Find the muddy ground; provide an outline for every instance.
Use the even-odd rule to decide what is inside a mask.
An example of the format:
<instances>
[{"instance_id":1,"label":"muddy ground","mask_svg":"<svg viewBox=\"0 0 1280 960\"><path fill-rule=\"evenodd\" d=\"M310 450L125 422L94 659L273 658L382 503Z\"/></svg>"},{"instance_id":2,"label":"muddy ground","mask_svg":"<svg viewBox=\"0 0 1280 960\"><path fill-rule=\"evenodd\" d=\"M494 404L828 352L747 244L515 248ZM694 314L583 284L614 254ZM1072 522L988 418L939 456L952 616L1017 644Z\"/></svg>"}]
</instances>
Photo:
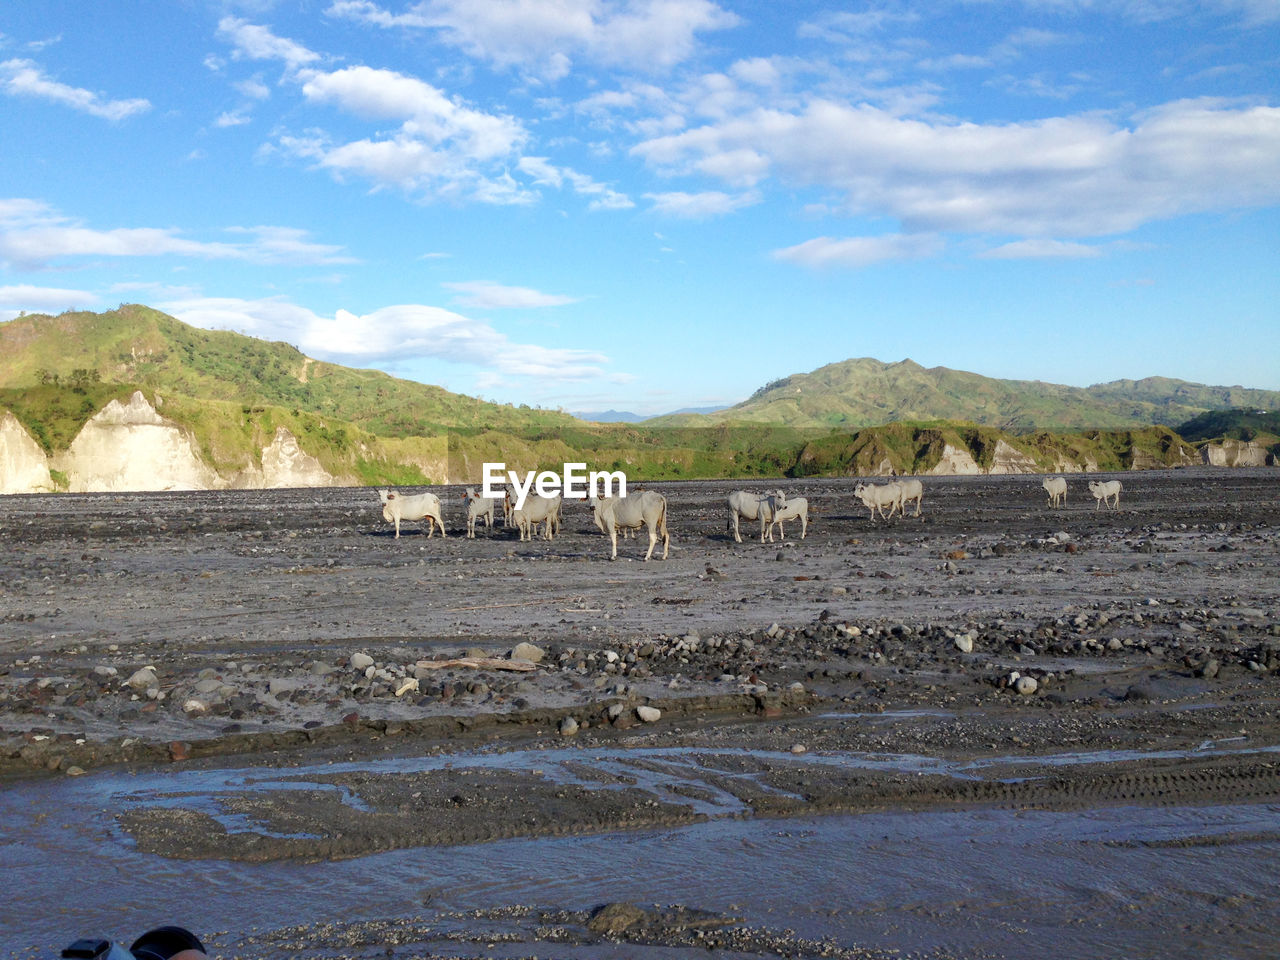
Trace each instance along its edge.
<instances>
[{"instance_id":1,"label":"muddy ground","mask_svg":"<svg viewBox=\"0 0 1280 960\"><path fill-rule=\"evenodd\" d=\"M424 766L411 771L310 773L288 788L217 796L212 808L164 802L123 811L119 824L141 849L177 858L335 859L406 847L675 825L718 817L985 807L1049 810L1114 805L1280 801L1280 471L1199 469L1126 474L1119 510L1097 511L1081 477L1071 479L1067 508L1049 510L1038 477L926 478L922 516L874 522L852 496L853 480L786 481L787 494L810 500L809 534L763 545L749 523L739 545L725 531L724 497L730 490L778 485L692 482L653 485L669 497L670 558L642 563L645 540L622 542L615 563L584 505L568 504L560 537L525 544L503 528L464 540L459 488L447 490L447 540L409 525L398 541L382 518L375 491L356 489L0 498L0 777L89 776L110 765L256 765L281 771L331 762L599 748L678 752L638 758L628 769L595 765ZM918 770L811 761L860 754L916 756ZM519 643L539 661L524 673L507 668ZM476 666L428 667L421 663L480 656Z\"/></svg>"}]
</instances>

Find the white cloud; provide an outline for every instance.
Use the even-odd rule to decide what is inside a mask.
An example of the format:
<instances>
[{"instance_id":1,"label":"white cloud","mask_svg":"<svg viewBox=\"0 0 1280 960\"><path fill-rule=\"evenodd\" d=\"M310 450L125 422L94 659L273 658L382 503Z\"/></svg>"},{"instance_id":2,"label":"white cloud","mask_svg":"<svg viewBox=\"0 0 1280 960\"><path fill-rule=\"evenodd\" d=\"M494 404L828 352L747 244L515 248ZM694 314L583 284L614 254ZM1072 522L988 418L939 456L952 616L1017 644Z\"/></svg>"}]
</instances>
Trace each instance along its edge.
<instances>
[{"instance_id":1,"label":"white cloud","mask_svg":"<svg viewBox=\"0 0 1280 960\"><path fill-rule=\"evenodd\" d=\"M579 302L580 298L546 293L530 288L504 285L480 281L470 282L448 282L441 285L462 295L456 299L460 305L482 309L505 308L523 309L541 307L558 306Z\"/></svg>"},{"instance_id":2,"label":"white cloud","mask_svg":"<svg viewBox=\"0 0 1280 960\"><path fill-rule=\"evenodd\" d=\"M267 100L270 96L270 89L259 77L255 77L234 83L233 87L245 97L255 100Z\"/></svg>"},{"instance_id":3,"label":"white cloud","mask_svg":"<svg viewBox=\"0 0 1280 960\"><path fill-rule=\"evenodd\" d=\"M1094 236L1127 231L1149 221L1183 214L1275 203L1280 197L1280 108L1206 100L1176 101L1138 115L1126 126L1090 113L1006 125L904 118L875 107L818 100L797 111L764 109L639 144L632 152L665 173L711 175L739 187L774 177L784 182L840 191L849 213L896 216L909 231L993 232L1026 236Z\"/></svg>"},{"instance_id":4,"label":"white cloud","mask_svg":"<svg viewBox=\"0 0 1280 960\"><path fill-rule=\"evenodd\" d=\"M24 59L11 59L0 63L0 89L13 96L26 96L53 101L94 116L113 121L119 121L151 109L151 102L142 98L112 100L88 90L67 85L49 78L35 62Z\"/></svg>"},{"instance_id":5,"label":"white cloud","mask_svg":"<svg viewBox=\"0 0 1280 960\"><path fill-rule=\"evenodd\" d=\"M1240 19L1244 25L1251 26L1280 20L1280 5L1274 0L1017 0L1021 5L1058 14L1069 15L1093 11L1119 16L1145 23L1188 17L1205 13L1217 14ZM972 3L986 4L992 0L967 0Z\"/></svg>"},{"instance_id":6,"label":"white cloud","mask_svg":"<svg viewBox=\"0 0 1280 960\"><path fill-rule=\"evenodd\" d=\"M560 79L570 71L573 58L579 56L600 64L663 71L689 58L696 51L698 34L736 26L740 18L708 0L471 0L425 0L411 6L408 13L394 14L367 0L336 0L327 11L330 15L348 18L385 28L431 28L439 31L443 39L471 56L504 67L519 67L550 81Z\"/></svg>"},{"instance_id":7,"label":"white cloud","mask_svg":"<svg viewBox=\"0 0 1280 960\"><path fill-rule=\"evenodd\" d=\"M0 287L0 319L11 320L22 312L48 312L96 305L100 299L98 295L89 291L19 284Z\"/></svg>"},{"instance_id":8,"label":"white cloud","mask_svg":"<svg viewBox=\"0 0 1280 960\"><path fill-rule=\"evenodd\" d=\"M535 185L544 185L560 189L567 183L577 193L591 198L588 210L618 210L634 208L634 202L624 194L597 182L589 176L566 167L562 168L552 165L546 157L522 157L516 167L532 179Z\"/></svg>"},{"instance_id":9,"label":"white cloud","mask_svg":"<svg viewBox=\"0 0 1280 960\"><path fill-rule=\"evenodd\" d=\"M927 257L940 253L944 245L942 239L932 234L892 235L844 238L819 237L791 247L774 251L773 256L777 259L813 267L841 266L858 268L881 262Z\"/></svg>"},{"instance_id":10,"label":"white cloud","mask_svg":"<svg viewBox=\"0 0 1280 960\"><path fill-rule=\"evenodd\" d=\"M249 123L250 119L247 115L240 111L229 111L221 114L214 120L214 125L219 128L226 128L243 125Z\"/></svg>"},{"instance_id":11,"label":"white cloud","mask_svg":"<svg viewBox=\"0 0 1280 960\"><path fill-rule=\"evenodd\" d=\"M270 226L228 228L229 232L249 235L247 242L203 241L186 238L175 228L133 227L101 230L85 226L56 212L45 204L24 198L0 199L0 260L28 267L41 267L65 258L95 256L105 257L183 256L201 259L225 259L267 264L329 264L354 262L338 246L318 244L307 241L305 232L291 228Z\"/></svg>"},{"instance_id":12,"label":"white cloud","mask_svg":"<svg viewBox=\"0 0 1280 960\"><path fill-rule=\"evenodd\" d=\"M744 207L755 204L761 199L759 193L751 192L735 195L718 191L690 192L672 192L645 194L653 203L652 210L660 215L686 219L703 219L727 214Z\"/></svg>"},{"instance_id":13,"label":"white cloud","mask_svg":"<svg viewBox=\"0 0 1280 960\"><path fill-rule=\"evenodd\" d=\"M406 361L429 358L481 368L496 374L581 381L609 377L604 366L610 359L599 352L515 343L490 325L438 307L415 304L389 306L361 316L340 309L330 318L280 299L250 300L231 298L208 298L164 303L159 307L186 323L208 329L234 329L254 336L292 342L310 356L342 362Z\"/></svg>"},{"instance_id":14,"label":"white cloud","mask_svg":"<svg viewBox=\"0 0 1280 960\"><path fill-rule=\"evenodd\" d=\"M320 55L291 40L274 35L269 28L251 23L235 17L228 16L221 19L218 26L218 36L233 45L233 58L260 61L281 61L291 70L296 70L321 59Z\"/></svg>"},{"instance_id":15,"label":"white cloud","mask_svg":"<svg viewBox=\"0 0 1280 960\"><path fill-rule=\"evenodd\" d=\"M1085 244L1057 240L1046 238L1034 238L1008 243L988 250L978 255L981 259L993 259L1064 258L1068 259L1093 258L1101 256L1102 252L1099 248Z\"/></svg>"},{"instance_id":16,"label":"white cloud","mask_svg":"<svg viewBox=\"0 0 1280 960\"><path fill-rule=\"evenodd\" d=\"M311 103L333 106L362 120L400 122L395 131L335 144L322 130L303 135L279 134L274 146L286 154L311 161L340 178L351 175L371 180L376 188L394 187L429 198L444 197L470 199L493 204L520 204L533 202L537 197L525 190L505 171L505 165L529 136L521 123L511 116L486 113L457 102L429 83L395 71L359 66L324 72L306 67L295 74L303 96Z\"/></svg>"},{"instance_id":17,"label":"white cloud","mask_svg":"<svg viewBox=\"0 0 1280 960\"><path fill-rule=\"evenodd\" d=\"M493 115L465 107L452 101L439 89L419 79L388 70L354 66L329 73L308 72L302 87L303 95L312 102L333 104L357 116L373 119L404 120L403 133L427 143L438 144L449 141L461 155L477 160L487 160L507 155L526 138L527 133L514 117Z\"/></svg>"}]
</instances>

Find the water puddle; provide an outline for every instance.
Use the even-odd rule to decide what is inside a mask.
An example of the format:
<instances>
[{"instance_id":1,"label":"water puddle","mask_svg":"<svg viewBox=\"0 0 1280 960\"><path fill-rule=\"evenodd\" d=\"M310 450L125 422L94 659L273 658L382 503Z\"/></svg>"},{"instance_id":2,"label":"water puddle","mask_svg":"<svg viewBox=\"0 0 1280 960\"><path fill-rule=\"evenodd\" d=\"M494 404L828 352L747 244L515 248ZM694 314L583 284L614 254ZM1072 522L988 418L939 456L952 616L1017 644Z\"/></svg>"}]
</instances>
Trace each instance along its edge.
<instances>
[{"instance_id":1,"label":"water puddle","mask_svg":"<svg viewBox=\"0 0 1280 960\"><path fill-rule=\"evenodd\" d=\"M566 748L324 764L278 771L166 769L17 784L0 793L0 855L10 896L0 899L0 958L51 955L76 936L99 934L125 940L150 926L172 921L217 934L223 955L237 955L237 937L295 924L409 918L445 931L468 928L460 915L521 905L577 911L615 900L690 906L742 917L745 924L853 946L964 956L1028 956L1051 948L1055 958L1273 956L1274 903L1280 900L1280 805L1269 803L1174 807L1120 807L1064 812L997 810L884 813L777 820L737 818L745 806L733 784L768 790L759 777L769 764L811 769L838 766L969 778L1002 766L1095 764L1144 757L1172 758L1233 753L1276 753L1278 747L1247 748L1229 739L1178 752L1095 751L1040 757L1001 756L957 763L914 754L812 753L801 755L734 750ZM677 828L581 836L504 840L464 847L421 847L336 862L181 862L143 853L116 827L116 813L138 804L183 807L214 815L231 830L264 828L222 802L282 790L324 790L347 805L365 810L357 792L332 780L344 774L386 774L486 767L517 770L555 782L608 790L645 790L705 813L708 821ZM483 942L439 948L465 956L631 957L648 960L695 956L692 950L640 945L579 947L543 942L538 921L510 919L492 951Z\"/></svg>"}]
</instances>

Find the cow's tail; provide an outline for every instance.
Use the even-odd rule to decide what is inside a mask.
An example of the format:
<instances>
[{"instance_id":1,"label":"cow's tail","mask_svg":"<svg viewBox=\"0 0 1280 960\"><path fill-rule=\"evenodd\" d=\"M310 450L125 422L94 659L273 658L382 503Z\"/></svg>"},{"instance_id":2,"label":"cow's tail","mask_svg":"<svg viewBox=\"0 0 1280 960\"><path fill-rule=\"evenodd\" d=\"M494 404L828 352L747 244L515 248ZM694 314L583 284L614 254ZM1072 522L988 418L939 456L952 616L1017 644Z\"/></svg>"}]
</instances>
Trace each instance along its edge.
<instances>
[{"instance_id":1,"label":"cow's tail","mask_svg":"<svg viewBox=\"0 0 1280 960\"><path fill-rule=\"evenodd\" d=\"M659 518L659 529L664 541L664 546L669 544L669 536L667 528L667 499L663 497L661 503L661 510Z\"/></svg>"}]
</instances>

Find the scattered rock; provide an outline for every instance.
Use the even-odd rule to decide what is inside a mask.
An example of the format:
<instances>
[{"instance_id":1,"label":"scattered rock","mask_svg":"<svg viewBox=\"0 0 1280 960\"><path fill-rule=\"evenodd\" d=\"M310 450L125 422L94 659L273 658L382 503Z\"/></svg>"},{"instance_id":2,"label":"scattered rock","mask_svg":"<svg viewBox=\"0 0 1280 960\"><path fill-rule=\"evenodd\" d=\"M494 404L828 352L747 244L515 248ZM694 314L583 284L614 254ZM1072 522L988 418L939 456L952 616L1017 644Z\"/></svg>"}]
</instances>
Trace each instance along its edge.
<instances>
[{"instance_id":1,"label":"scattered rock","mask_svg":"<svg viewBox=\"0 0 1280 960\"><path fill-rule=\"evenodd\" d=\"M618 902L601 906L593 912L586 926L591 932L606 936L617 936L645 922L647 915L644 910L630 903Z\"/></svg>"},{"instance_id":2,"label":"scattered rock","mask_svg":"<svg viewBox=\"0 0 1280 960\"><path fill-rule=\"evenodd\" d=\"M644 705L636 708L636 715L642 722L649 723L658 721L662 715L661 710L650 706Z\"/></svg>"},{"instance_id":3,"label":"scattered rock","mask_svg":"<svg viewBox=\"0 0 1280 960\"><path fill-rule=\"evenodd\" d=\"M126 685L140 692L158 686L158 678L154 666L146 666L134 672L126 681Z\"/></svg>"},{"instance_id":4,"label":"scattered rock","mask_svg":"<svg viewBox=\"0 0 1280 960\"><path fill-rule=\"evenodd\" d=\"M1013 686L1016 692L1021 695L1026 696L1033 694L1037 691L1039 685L1035 678L1023 675L1018 677L1014 682Z\"/></svg>"},{"instance_id":5,"label":"scattered rock","mask_svg":"<svg viewBox=\"0 0 1280 960\"><path fill-rule=\"evenodd\" d=\"M531 643L525 642L520 642L510 651L510 658L515 659L526 660L533 663L540 663L544 659L545 651L541 648Z\"/></svg>"},{"instance_id":6,"label":"scattered rock","mask_svg":"<svg viewBox=\"0 0 1280 960\"><path fill-rule=\"evenodd\" d=\"M579 730L579 723L573 716L566 716L560 721L559 728L559 733L563 736L568 737L576 735Z\"/></svg>"},{"instance_id":7,"label":"scattered rock","mask_svg":"<svg viewBox=\"0 0 1280 960\"><path fill-rule=\"evenodd\" d=\"M374 664L373 658L365 653L358 652L352 654L350 658L350 665L353 670L363 672L371 668Z\"/></svg>"}]
</instances>

